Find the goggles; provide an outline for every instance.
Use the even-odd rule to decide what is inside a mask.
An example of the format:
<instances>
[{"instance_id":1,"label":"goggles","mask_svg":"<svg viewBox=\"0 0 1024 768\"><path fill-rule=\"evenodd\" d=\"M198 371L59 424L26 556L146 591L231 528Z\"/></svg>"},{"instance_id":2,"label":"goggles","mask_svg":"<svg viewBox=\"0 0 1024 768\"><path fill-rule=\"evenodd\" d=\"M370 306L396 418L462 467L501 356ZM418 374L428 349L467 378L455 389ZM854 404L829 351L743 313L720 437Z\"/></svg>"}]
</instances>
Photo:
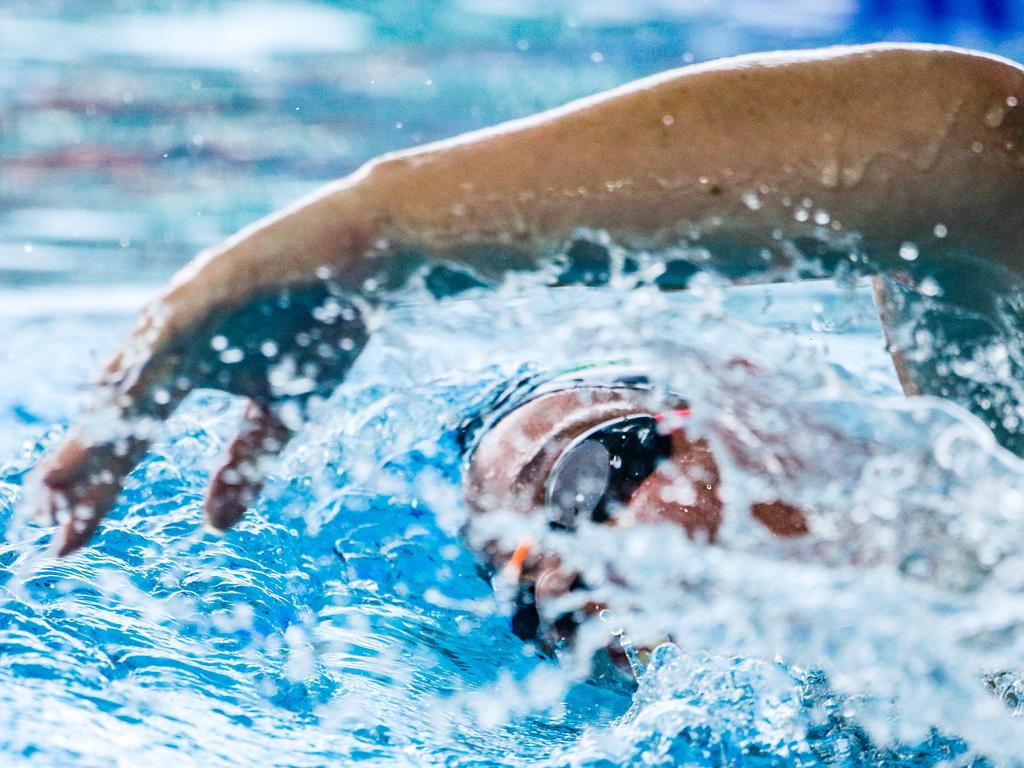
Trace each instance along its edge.
<instances>
[{"instance_id":1,"label":"goggles","mask_svg":"<svg viewBox=\"0 0 1024 768\"><path fill-rule=\"evenodd\" d=\"M575 438L558 457L546 483L546 504L551 528L572 530L580 518L588 518L597 524L610 520L615 506L626 503L630 497L653 472L661 461L671 456L671 437L658 431L658 418L652 415L631 415L600 424Z\"/></svg>"}]
</instances>

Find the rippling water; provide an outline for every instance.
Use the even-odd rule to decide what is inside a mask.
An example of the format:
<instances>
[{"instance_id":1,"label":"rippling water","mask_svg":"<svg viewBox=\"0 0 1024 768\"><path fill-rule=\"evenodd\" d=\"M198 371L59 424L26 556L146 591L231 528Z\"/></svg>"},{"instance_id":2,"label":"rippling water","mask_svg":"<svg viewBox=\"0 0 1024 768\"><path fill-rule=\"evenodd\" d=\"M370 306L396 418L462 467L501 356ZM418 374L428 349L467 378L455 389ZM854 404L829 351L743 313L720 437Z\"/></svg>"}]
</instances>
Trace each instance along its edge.
<instances>
[{"instance_id":1,"label":"rippling water","mask_svg":"<svg viewBox=\"0 0 1024 768\"><path fill-rule=\"evenodd\" d=\"M757 4L570 3L554 14L535 2L402 4L223 3L8 3L0 12L0 362L0 713L0 752L4 765L544 765L866 765L1017 764L1024 733L1012 710L1021 695L1022 469L971 416L948 403L900 396L865 287L824 283L666 295L613 289L547 291L527 281L437 304L415 288L403 297L346 382L289 450L254 513L223 539L199 531L204 483L238 417L238 403L215 392L196 393L178 413L89 549L65 562L46 555L48 533L15 515L24 473L59 435L76 407L77 390L114 346L154 284L199 248L374 154L526 113L687 60L754 49L905 35L979 44L1012 55L1021 53L1013 3L978 3L965 24L953 25L931 3L903 11L882 3L795 3L769 15ZM694 424L724 447L740 423L759 426L758 449L805 468L798 477L755 478L721 449L729 507L721 547L709 548L659 530L594 530L569 543L550 533L547 542L622 610L585 628L578 651L552 663L511 635L507 610L459 533L463 520L455 426L516 373L621 357L624 350L694 404ZM784 542L772 538L737 509L775 489L813 508L813 538ZM622 627L639 644L666 637L637 686L592 669L591 653ZM610 565L637 575L635 593L607 580ZM756 379L728 364L738 356L757 367Z\"/></svg>"}]
</instances>

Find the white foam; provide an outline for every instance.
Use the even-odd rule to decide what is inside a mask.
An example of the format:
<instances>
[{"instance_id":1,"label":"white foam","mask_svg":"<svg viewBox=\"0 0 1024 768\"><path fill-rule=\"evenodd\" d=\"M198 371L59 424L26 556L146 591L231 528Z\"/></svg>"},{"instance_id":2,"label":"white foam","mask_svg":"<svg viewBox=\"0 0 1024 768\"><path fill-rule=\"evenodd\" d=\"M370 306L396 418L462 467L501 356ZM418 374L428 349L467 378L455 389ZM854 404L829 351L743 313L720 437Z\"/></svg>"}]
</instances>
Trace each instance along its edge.
<instances>
[{"instance_id":1,"label":"white foam","mask_svg":"<svg viewBox=\"0 0 1024 768\"><path fill-rule=\"evenodd\" d=\"M157 291L156 285L85 286L79 284L54 288L0 288L0 318L37 319L65 318L74 315L127 315L138 311Z\"/></svg>"},{"instance_id":2,"label":"white foam","mask_svg":"<svg viewBox=\"0 0 1024 768\"><path fill-rule=\"evenodd\" d=\"M212 68L247 68L260 61L287 53L341 53L362 50L372 32L368 19L358 13L306 2L264 3L186 12L99 16L84 24L77 19L55 20L15 16L0 17L0 38L5 41L0 51L1 58L71 61L104 56L119 55Z\"/></svg>"}]
</instances>

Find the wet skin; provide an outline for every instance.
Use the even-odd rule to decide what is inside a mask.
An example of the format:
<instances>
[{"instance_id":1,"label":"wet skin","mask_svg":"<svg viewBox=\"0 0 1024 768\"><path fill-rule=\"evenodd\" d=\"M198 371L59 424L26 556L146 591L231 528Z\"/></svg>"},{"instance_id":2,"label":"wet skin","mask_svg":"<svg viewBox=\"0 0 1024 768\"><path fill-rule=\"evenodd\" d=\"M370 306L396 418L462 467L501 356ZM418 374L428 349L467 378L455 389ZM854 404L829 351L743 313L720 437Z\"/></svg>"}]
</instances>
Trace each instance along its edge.
<instances>
[{"instance_id":1,"label":"wet skin","mask_svg":"<svg viewBox=\"0 0 1024 768\"><path fill-rule=\"evenodd\" d=\"M224 530L236 521L260 488L264 459L277 453L301 424L302 403L339 383L368 338L372 304L386 300L388 289L427 261L465 269L484 282L500 280L508 269L535 269L567 246L579 226L605 230L618 244L654 249L685 243L708 248L710 267L745 280L792 278L795 251L843 255L833 266L868 265L876 273L881 312L906 389L952 397L1002 428L986 410L1002 384L966 384L942 359L944 349L921 349L921 336L902 333L904 319L914 315L926 278L938 283L943 302L997 319L1000 302L1024 272L1024 205L1024 71L1013 62L961 50L920 46L868 46L740 57L672 71L536 116L379 159L200 255L144 310L130 336L105 369L81 420L34 473L30 504L63 525L56 549L65 555L87 542L161 423L192 388L211 385L249 398L248 420L212 482L206 510L210 525ZM998 323L965 328L937 316L933 328L962 336L956 355L999 335ZM913 242L920 255L911 262L899 255L904 242ZM997 435L1014 448L1020 431L1009 426Z\"/></svg>"}]
</instances>

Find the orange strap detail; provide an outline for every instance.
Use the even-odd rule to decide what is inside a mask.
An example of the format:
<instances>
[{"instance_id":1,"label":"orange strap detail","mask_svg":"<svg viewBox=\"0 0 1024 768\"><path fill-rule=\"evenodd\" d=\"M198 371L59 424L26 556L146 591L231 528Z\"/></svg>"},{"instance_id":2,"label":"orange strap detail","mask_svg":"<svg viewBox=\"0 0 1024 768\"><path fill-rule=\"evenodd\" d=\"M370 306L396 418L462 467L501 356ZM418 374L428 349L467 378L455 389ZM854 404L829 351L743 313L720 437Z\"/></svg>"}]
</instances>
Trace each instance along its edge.
<instances>
[{"instance_id":1,"label":"orange strap detail","mask_svg":"<svg viewBox=\"0 0 1024 768\"><path fill-rule=\"evenodd\" d=\"M505 567L506 574L518 581L521 575L523 566L532 546L532 542L528 539L523 539L517 546Z\"/></svg>"}]
</instances>

